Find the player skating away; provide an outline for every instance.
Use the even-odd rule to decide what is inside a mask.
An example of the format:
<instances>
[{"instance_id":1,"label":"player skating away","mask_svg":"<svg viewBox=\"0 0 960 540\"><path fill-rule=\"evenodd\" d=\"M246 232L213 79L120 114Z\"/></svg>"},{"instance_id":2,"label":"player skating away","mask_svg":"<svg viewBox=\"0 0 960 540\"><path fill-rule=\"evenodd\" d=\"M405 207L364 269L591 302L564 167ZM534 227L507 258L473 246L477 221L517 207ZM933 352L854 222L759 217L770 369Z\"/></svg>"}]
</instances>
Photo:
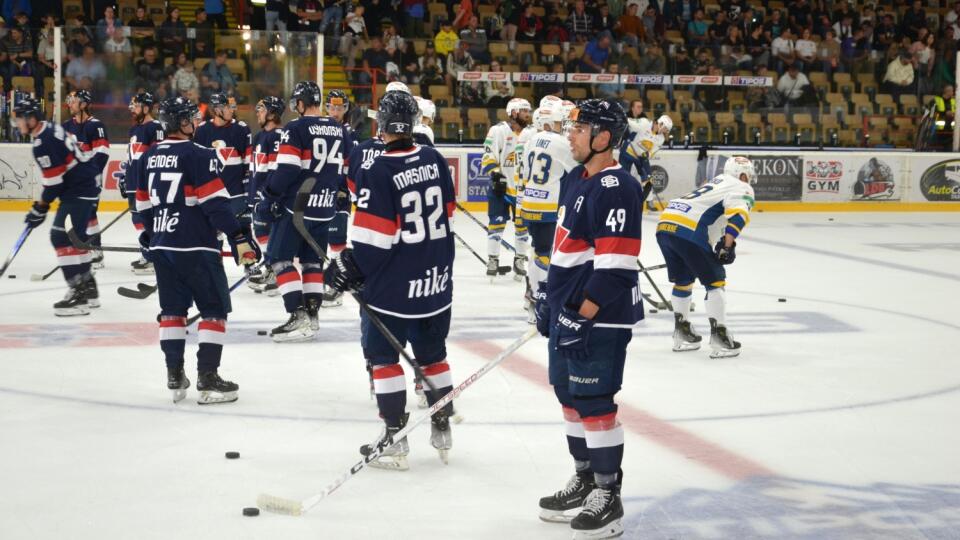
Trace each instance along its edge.
<instances>
[{"instance_id":1,"label":"player skating away","mask_svg":"<svg viewBox=\"0 0 960 540\"><path fill-rule=\"evenodd\" d=\"M547 298L537 303L537 328L549 338L549 379L563 408L569 450L574 460L576 473L564 489L540 500L541 520L565 522L570 520L565 511L581 510L570 522L575 538L610 538L621 535L623 511L620 495L624 446L623 431L617 419L615 397L621 386L627 345L632 339L632 326L644 317L638 282L637 259L641 244L642 188L613 157L613 149L619 144L627 126L626 114L618 101L591 99L580 102L568 121L568 138L574 158L582 164L568 174L560 203L555 243L547 280Z\"/></svg>"},{"instance_id":2,"label":"player skating away","mask_svg":"<svg viewBox=\"0 0 960 540\"><path fill-rule=\"evenodd\" d=\"M279 149L282 117L286 106L283 100L274 96L266 96L258 102L255 108L257 120L261 130L253 139L250 166L250 180L248 186L248 200L251 207L263 199L262 192L266 185L268 174L276 168L276 160ZM271 260L265 259L266 265L260 274L249 278L248 285L251 289L272 296L277 293L276 277L270 265ZM266 247L270 232L270 223L258 220L254 215L253 223L254 235L260 245Z\"/></svg>"},{"instance_id":3,"label":"player skating away","mask_svg":"<svg viewBox=\"0 0 960 540\"><path fill-rule=\"evenodd\" d=\"M103 172L109 160L109 142L105 126L101 121L90 114L89 107L92 101L92 97L89 91L80 89L69 93L65 101L71 116L63 125L64 130L75 136L79 150L87 155L92 165L98 172L96 179L98 187L102 189L103 181ZM100 231L97 213L99 199L94 207L93 215L86 226L86 234L92 237L91 242L94 246L101 246ZM92 250L92 268L103 268L103 253L101 249Z\"/></svg>"},{"instance_id":4,"label":"player skating away","mask_svg":"<svg viewBox=\"0 0 960 540\"><path fill-rule=\"evenodd\" d=\"M665 139L673 128L672 119L667 115L662 115L655 123L645 118L630 119L628 123L628 132L621 146L620 159L622 166L637 177L643 185L645 200L652 189L650 160L662 147Z\"/></svg>"},{"instance_id":5,"label":"player skating away","mask_svg":"<svg viewBox=\"0 0 960 540\"><path fill-rule=\"evenodd\" d=\"M430 100L418 96L414 96L420 111L420 115L419 120L415 126L413 138L415 143L425 146L434 146L434 132L432 127L434 123L436 112L435 104Z\"/></svg>"},{"instance_id":6,"label":"player skating away","mask_svg":"<svg viewBox=\"0 0 960 540\"><path fill-rule=\"evenodd\" d=\"M141 92L132 97L130 102L129 107L134 124L129 131L128 157L124 169L124 177L120 180L119 187L121 193L128 201L131 211L132 221L136 230L144 231L143 221L136 209L135 193L139 180L136 176L137 166L141 155L159 141L165 139L161 123L153 118L152 113L155 102L151 93ZM152 263L141 257L131 263L131 268L134 273L140 275L150 274L154 272Z\"/></svg>"},{"instance_id":7,"label":"player skating away","mask_svg":"<svg viewBox=\"0 0 960 540\"><path fill-rule=\"evenodd\" d=\"M231 207L229 193L220 177L221 165L213 150L191 142L197 119L197 106L185 98L168 98L161 104L160 117L167 137L142 155L138 163L136 195L138 210L144 219L145 229L140 236L141 248L155 267L160 307L160 347L165 357L168 387L175 403L183 399L190 384L184 372L184 359L187 313L191 305L196 305L201 317L198 327L197 378L198 403L202 405L237 401L238 384L223 380L218 374L224 341L227 316L232 309L217 231L227 235L236 263L250 266L260 260L260 252L248 229L241 227Z\"/></svg>"},{"instance_id":8,"label":"player skating away","mask_svg":"<svg viewBox=\"0 0 960 540\"><path fill-rule=\"evenodd\" d=\"M337 211L335 216L328 226L329 254L332 259L337 258L347 244L347 230L351 206L350 192L345 182L337 192ZM345 116L349 109L350 103L347 95L342 90L333 90L328 93L325 106L328 116L344 126L345 142L343 153L346 158L344 171L349 170L349 156L355 144L349 122L345 122ZM342 293L325 286L322 307L333 307L343 305Z\"/></svg>"},{"instance_id":9,"label":"player skating away","mask_svg":"<svg viewBox=\"0 0 960 540\"><path fill-rule=\"evenodd\" d=\"M545 294L545 285L556 226L558 204L561 191L561 181L577 164L572 155L569 142L561 133L561 127L564 117L561 103L558 99L545 102L534 112L534 125L539 131L525 146L521 160L525 165L525 176L520 180L524 190L520 205L520 215L529 231L535 255L528 264L528 309L533 316L533 306L537 297Z\"/></svg>"},{"instance_id":10,"label":"player skating away","mask_svg":"<svg viewBox=\"0 0 960 540\"><path fill-rule=\"evenodd\" d=\"M343 154L347 145L343 125L331 118L322 115L322 95L318 85L310 80L297 83L290 99L290 108L301 117L288 123L282 130L276 168L269 176L263 194L264 199L257 206L257 219L273 222L267 253L272 265L289 320L271 331L272 339L277 342L312 340L319 327L317 313L322 303L323 283L323 262L294 227L293 210L296 194L303 180L311 176L318 178L305 211L306 228L324 251L327 247L329 223L337 212L337 193L345 186ZM293 263L295 257L299 259L303 273L302 277Z\"/></svg>"},{"instance_id":11,"label":"player skating away","mask_svg":"<svg viewBox=\"0 0 960 540\"><path fill-rule=\"evenodd\" d=\"M531 105L523 98L513 98L508 103L506 109L508 119L489 128L484 144L484 151L481 161L481 173L489 175L491 180L491 188L488 192L488 252L487 275L492 278L498 276L500 245L507 222L513 219L515 230L515 242L514 273L519 276L526 275L526 255L529 244L528 233L516 210L516 177L518 164L517 145L521 134L531 123Z\"/></svg>"},{"instance_id":12,"label":"player skating away","mask_svg":"<svg viewBox=\"0 0 960 540\"><path fill-rule=\"evenodd\" d=\"M439 395L427 391L431 405L452 390L452 379L448 364L445 342L449 331L452 299L454 247L450 221L455 205L455 194L446 159L433 148L415 145L411 137L419 108L411 95L398 91L384 93L378 106L377 121L387 147L383 154L361 166L356 178L357 209L353 219L352 244L326 272L326 282L339 290L359 290L362 298L403 345L410 342L417 362ZM377 403L386 427L376 441L361 448L361 453L367 456L376 447L390 447L370 466L406 470L409 447L406 439L394 440L393 435L403 428L407 420L404 372L397 352L371 322L365 311L361 315L361 341L365 357L372 366ZM452 445L449 416L453 413L451 403L432 416L431 444L439 450L443 459Z\"/></svg>"},{"instance_id":13,"label":"player skating away","mask_svg":"<svg viewBox=\"0 0 960 540\"><path fill-rule=\"evenodd\" d=\"M235 215L240 216L241 225L249 229L252 221L248 198L249 165L252 153L251 134L250 128L245 122L235 119L237 105L234 98L221 93L213 93L208 100L212 115L211 120L203 123L197 128L194 142L214 150L223 167L221 177L230 195L230 203Z\"/></svg>"},{"instance_id":14,"label":"player skating away","mask_svg":"<svg viewBox=\"0 0 960 540\"><path fill-rule=\"evenodd\" d=\"M707 290L706 309L710 321L712 358L738 356L741 344L733 340L726 327L725 318L725 266L735 260L736 239L749 221L749 213L754 205L754 192L751 184L756 183L757 177L753 164L748 158L737 156L726 160L723 173L686 196L670 201L660 217L656 237L667 264L669 281L674 284L672 298L675 316L674 351L697 350L700 346L701 337L694 332L688 320L694 279L698 279ZM712 239L717 239L714 247Z\"/></svg>"},{"instance_id":15,"label":"player skating away","mask_svg":"<svg viewBox=\"0 0 960 540\"><path fill-rule=\"evenodd\" d=\"M33 156L41 172L42 191L39 200L34 202L25 219L29 228L36 228L44 222L51 204L59 198L59 203L50 232L50 240L56 252L58 262L69 289L64 299L54 304L54 313L58 316L88 315L90 308L99 307L97 287L91 268L91 253L73 246L67 234L66 221L68 216L80 239L86 240L88 223L93 215L100 193L96 178L99 173L87 155L80 151L73 136L54 123L44 121L44 114L40 102L31 97L19 97L14 108L18 130L22 135L31 137Z\"/></svg>"}]
</instances>

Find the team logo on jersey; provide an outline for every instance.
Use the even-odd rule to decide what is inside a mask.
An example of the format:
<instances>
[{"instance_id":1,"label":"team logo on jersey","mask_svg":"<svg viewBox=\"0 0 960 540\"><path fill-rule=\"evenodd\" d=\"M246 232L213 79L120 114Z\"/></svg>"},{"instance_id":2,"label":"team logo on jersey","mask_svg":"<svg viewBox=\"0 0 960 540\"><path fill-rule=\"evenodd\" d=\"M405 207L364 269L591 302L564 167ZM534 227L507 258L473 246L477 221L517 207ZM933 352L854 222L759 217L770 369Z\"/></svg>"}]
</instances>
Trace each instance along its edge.
<instances>
[{"instance_id":1,"label":"team logo on jersey","mask_svg":"<svg viewBox=\"0 0 960 540\"><path fill-rule=\"evenodd\" d=\"M612 175L608 175L601 178L600 182L602 186L606 188L610 188L619 186L619 180L616 176Z\"/></svg>"},{"instance_id":2,"label":"team logo on jersey","mask_svg":"<svg viewBox=\"0 0 960 540\"><path fill-rule=\"evenodd\" d=\"M447 290L450 279L450 266L445 266L442 272L435 265L425 271L423 279L408 280L408 298L422 298L441 294Z\"/></svg>"},{"instance_id":3,"label":"team logo on jersey","mask_svg":"<svg viewBox=\"0 0 960 540\"><path fill-rule=\"evenodd\" d=\"M895 194L895 183L892 168L886 163L876 158L870 158L860 169L854 188L854 200L892 199Z\"/></svg>"},{"instance_id":4,"label":"team logo on jersey","mask_svg":"<svg viewBox=\"0 0 960 540\"><path fill-rule=\"evenodd\" d=\"M211 147L215 150L216 155L222 164L227 165L236 164L236 161L241 159L239 152L235 148L227 146L226 142L222 140L216 140L211 143Z\"/></svg>"},{"instance_id":5,"label":"team logo on jersey","mask_svg":"<svg viewBox=\"0 0 960 540\"><path fill-rule=\"evenodd\" d=\"M839 193L840 189L840 181L843 174L843 165L841 161L813 160L806 160L804 170L804 178L808 193Z\"/></svg>"}]
</instances>

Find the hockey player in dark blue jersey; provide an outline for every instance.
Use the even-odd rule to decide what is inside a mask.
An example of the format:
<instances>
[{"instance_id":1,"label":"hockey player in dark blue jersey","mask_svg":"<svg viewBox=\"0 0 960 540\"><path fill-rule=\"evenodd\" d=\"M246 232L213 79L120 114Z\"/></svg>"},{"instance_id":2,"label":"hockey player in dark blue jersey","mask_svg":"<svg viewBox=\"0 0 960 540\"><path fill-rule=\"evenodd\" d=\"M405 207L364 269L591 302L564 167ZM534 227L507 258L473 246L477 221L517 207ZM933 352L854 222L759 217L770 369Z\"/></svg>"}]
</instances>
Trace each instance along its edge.
<instances>
[{"instance_id":1,"label":"hockey player in dark blue jersey","mask_svg":"<svg viewBox=\"0 0 960 540\"><path fill-rule=\"evenodd\" d=\"M88 90L78 90L68 94L65 101L71 116L63 125L64 130L73 135L76 139L79 150L87 155L93 166L99 173L97 177L97 185L102 189L103 172L109 160L109 142L105 126L100 120L92 116L89 111L89 105L93 99ZM87 235L92 236L91 243L96 246L100 246L99 225L97 213L98 200L93 213L86 227ZM103 252L98 249L92 251L92 258L91 262L94 268L103 268Z\"/></svg>"},{"instance_id":2,"label":"hockey player in dark blue jersey","mask_svg":"<svg viewBox=\"0 0 960 540\"><path fill-rule=\"evenodd\" d=\"M226 321L231 305L218 232L226 234L237 263L249 266L260 260L260 250L247 229L241 227L231 208L229 194L220 176L220 161L212 150L191 142L195 129L197 106L184 97L166 99L161 105L160 117L167 137L144 154L138 163L136 195L137 205L146 226L140 237L141 248L155 266L160 306L160 346L165 356L168 375L168 389L172 391L174 402L182 400L190 383L184 372L184 358L187 310L194 303L202 318L198 325L197 386L199 405L237 401L238 385L222 379L218 373L225 336Z\"/></svg>"},{"instance_id":3,"label":"hockey player in dark blue jersey","mask_svg":"<svg viewBox=\"0 0 960 540\"><path fill-rule=\"evenodd\" d=\"M127 199L131 209L132 221L136 230L140 232L144 230L143 220L136 210L135 191L139 180L136 176L137 165L140 158L146 151L159 141L165 139L161 123L153 118L152 113L155 102L151 93L143 92L132 96L129 107L134 124L129 131L128 157L124 169L124 177L120 179L119 187L122 196ZM131 263L131 269L136 274L153 274L153 264L141 257Z\"/></svg>"},{"instance_id":4,"label":"hockey player in dark blue jersey","mask_svg":"<svg viewBox=\"0 0 960 540\"><path fill-rule=\"evenodd\" d=\"M328 228L329 251L331 258L337 258L347 243L347 229L351 206L350 193L345 183L337 194L337 213ZM341 90L331 90L327 96L325 105L328 116L344 125L345 136L350 138L345 145L344 155L349 156L356 144L352 134L352 130L349 123L344 120L350 105L348 96ZM325 286L325 290L322 307L332 307L342 305L342 293ZM345 161L345 169L349 171L349 157Z\"/></svg>"},{"instance_id":5,"label":"hockey player in dark blue jersey","mask_svg":"<svg viewBox=\"0 0 960 540\"><path fill-rule=\"evenodd\" d=\"M265 187L270 172L276 169L276 158L279 150L282 118L286 106L283 100L274 96L266 96L257 103L255 110L261 130L253 139L250 166L250 180L248 186L248 200L252 209L262 198L262 192ZM267 265L259 275L251 276L247 285L255 291L272 296L277 294L276 277L267 259ZM268 242L271 222L259 220L254 214L253 219L254 235L261 246L266 247Z\"/></svg>"},{"instance_id":6,"label":"hockey player in dark blue jersey","mask_svg":"<svg viewBox=\"0 0 960 540\"><path fill-rule=\"evenodd\" d=\"M581 164L565 177L547 283L546 300L537 301L538 330L549 337L549 378L563 409L569 450L574 460L576 472L566 488L540 500L541 520L571 523L575 538L611 538L623 534L620 493L623 431L617 419L617 406L614 399L621 386L627 346L631 339L631 327L643 318L643 307L637 282L643 196L641 185L613 159L613 152L627 128L626 114L620 104L613 100L589 99L571 111L566 127L574 159ZM565 512L578 509L579 514L571 519Z\"/></svg>"},{"instance_id":7,"label":"hockey player in dark blue jersey","mask_svg":"<svg viewBox=\"0 0 960 540\"><path fill-rule=\"evenodd\" d=\"M435 149L415 145L411 138L418 110L412 95L399 91L387 91L378 104L377 122L387 148L383 154L362 164L355 179L357 202L352 231L353 249L345 249L338 260L325 273L326 281L337 290L359 290L363 299L401 343L410 342L417 361L438 393L427 392L430 405L452 390L452 379L448 364L445 342L449 331L453 286L454 247L450 218L455 207L453 184L445 158ZM393 436L405 425L407 418L405 380L398 353L362 311L361 316L361 342L365 357L372 366L375 391L380 414L386 425L377 441L360 449L364 456L381 445L390 447L371 466L403 470L407 468L408 443L406 439L393 440ZM452 444L449 418L453 406L448 405L432 417L431 443L444 459Z\"/></svg>"},{"instance_id":8,"label":"hockey player in dark blue jersey","mask_svg":"<svg viewBox=\"0 0 960 540\"><path fill-rule=\"evenodd\" d=\"M66 221L68 216L80 239L86 240L88 223L93 215L100 192L96 179L98 172L85 154L79 150L74 137L55 124L44 121L44 115L40 103L32 97L20 97L14 107L18 129L23 136L31 136L33 156L41 172L42 191L39 200L35 201L25 219L29 227L36 228L44 222L51 205L55 200L60 200L51 229L50 238L56 253L59 266L70 289L63 300L54 304L54 313L59 316L88 315L90 308L100 307L97 288L91 268L91 252L73 246L66 232Z\"/></svg>"},{"instance_id":9,"label":"hockey player in dark blue jersey","mask_svg":"<svg viewBox=\"0 0 960 540\"><path fill-rule=\"evenodd\" d=\"M273 221L267 254L277 278L277 282L289 320L271 331L272 340L279 342L311 340L319 328L317 314L322 303L323 285L323 262L296 230L293 223L293 207L297 192L304 179L315 175L317 181L305 211L305 220L311 235L325 251L328 243L327 227L337 213L337 194L345 184L344 155L347 139L342 124L322 114L322 98L319 86L311 81L301 81L295 86L289 105L301 117L288 123L282 131L275 169L269 176L263 194L264 199L257 206L258 220ZM303 273L302 278L293 263L294 258L299 258Z\"/></svg>"},{"instance_id":10,"label":"hockey player in dark blue jersey","mask_svg":"<svg viewBox=\"0 0 960 540\"><path fill-rule=\"evenodd\" d=\"M223 166L222 179L230 194L231 206L243 226L249 228L251 224L248 196L249 166L252 152L251 131L246 123L235 118L237 104L235 98L219 93L215 93L210 96L208 104L212 114L211 120L203 123L199 126L193 139L198 144L211 148L215 151Z\"/></svg>"}]
</instances>

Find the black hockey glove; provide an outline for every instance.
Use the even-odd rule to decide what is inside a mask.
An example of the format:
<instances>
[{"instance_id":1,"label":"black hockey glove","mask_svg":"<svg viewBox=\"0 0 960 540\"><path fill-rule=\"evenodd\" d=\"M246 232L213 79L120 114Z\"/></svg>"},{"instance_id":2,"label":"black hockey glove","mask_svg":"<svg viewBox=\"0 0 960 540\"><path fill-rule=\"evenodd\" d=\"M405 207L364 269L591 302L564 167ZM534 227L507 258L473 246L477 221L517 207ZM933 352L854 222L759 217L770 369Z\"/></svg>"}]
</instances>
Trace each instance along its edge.
<instances>
[{"instance_id":1,"label":"black hockey glove","mask_svg":"<svg viewBox=\"0 0 960 540\"><path fill-rule=\"evenodd\" d=\"M267 224L275 222L282 215L283 209L282 205L280 203L271 201L267 199L264 199L256 202L253 215L255 221L262 224Z\"/></svg>"},{"instance_id":2,"label":"black hockey glove","mask_svg":"<svg viewBox=\"0 0 960 540\"><path fill-rule=\"evenodd\" d=\"M492 186L491 188L494 195L501 197L505 195L507 191L507 186L506 177L498 171L493 171L490 175Z\"/></svg>"},{"instance_id":3,"label":"black hockey glove","mask_svg":"<svg viewBox=\"0 0 960 540\"><path fill-rule=\"evenodd\" d=\"M365 279L354 258L352 249L348 248L343 250L338 258L332 260L324 272L324 283L329 286L340 292L357 291L362 290Z\"/></svg>"},{"instance_id":4,"label":"black hockey glove","mask_svg":"<svg viewBox=\"0 0 960 540\"><path fill-rule=\"evenodd\" d=\"M126 184L125 171L121 170L116 173L117 181L118 188L121 195L124 199L128 199L128 193L126 188Z\"/></svg>"},{"instance_id":5,"label":"black hockey glove","mask_svg":"<svg viewBox=\"0 0 960 540\"><path fill-rule=\"evenodd\" d=\"M153 263L152 252L150 249L151 239L149 232L145 230L139 234L138 240L140 251L143 258L149 262Z\"/></svg>"},{"instance_id":6,"label":"black hockey glove","mask_svg":"<svg viewBox=\"0 0 960 540\"><path fill-rule=\"evenodd\" d=\"M342 188L337 191L336 208L337 212L349 212L351 205L351 201L349 189Z\"/></svg>"},{"instance_id":7,"label":"black hockey glove","mask_svg":"<svg viewBox=\"0 0 960 540\"><path fill-rule=\"evenodd\" d=\"M233 257L237 265L252 266L261 260L262 256L261 250L258 244L252 237L248 231L242 229L229 236L229 241Z\"/></svg>"},{"instance_id":8,"label":"black hockey glove","mask_svg":"<svg viewBox=\"0 0 960 540\"><path fill-rule=\"evenodd\" d=\"M736 251L735 253L736 244L735 240L729 248L725 247L723 238L721 238L715 246L715 252L718 262L722 265L728 265L733 263L736 258Z\"/></svg>"},{"instance_id":9,"label":"black hockey glove","mask_svg":"<svg viewBox=\"0 0 960 540\"><path fill-rule=\"evenodd\" d=\"M549 337L551 328L553 324L551 317L550 310L545 289L545 283L541 283L536 293L534 293L535 303L536 326L539 333L544 337Z\"/></svg>"},{"instance_id":10,"label":"black hockey glove","mask_svg":"<svg viewBox=\"0 0 960 540\"><path fill-rule=\"evenodd\" d=\"M595 322L579 314L576 308L572 306L565 306L558 317L555 329L558 333L556 344L556 349L561 356L569 360L582 360L588 358L588 345L589 335Z\"/></svg>"},{"instance_id":11,"label":"black hockey glove","mask_svg":"<svg viewBox=\"0 0 960 540\"><path fill-rule=\"evenodd\" d=\"M35 201L32 206L30 211L27 214L24 221L30 229L33 229L40 226L45 221L49 208L48 204L37 201Z\"/></svg>"}]
</instances>

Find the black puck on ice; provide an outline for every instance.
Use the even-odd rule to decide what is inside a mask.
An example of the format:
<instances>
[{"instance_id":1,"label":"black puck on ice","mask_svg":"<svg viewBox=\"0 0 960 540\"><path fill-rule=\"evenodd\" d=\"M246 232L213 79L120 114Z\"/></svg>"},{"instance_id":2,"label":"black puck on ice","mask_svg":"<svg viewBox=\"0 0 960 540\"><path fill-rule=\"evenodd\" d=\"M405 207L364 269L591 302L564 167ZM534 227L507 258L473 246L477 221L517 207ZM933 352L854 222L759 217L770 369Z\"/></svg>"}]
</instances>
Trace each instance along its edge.
<instances>
[{"instance_id":1,"label":"black puck on ice","mask_svg":"<svg viewBox=\"0 0 960 540\"><path fill-rule=\"evenodd\" d=\"M659 312L658 311L657 309L649 309L649 313L651 314L655 314Z\"/></svg>"},{"instance_id":2,"label":"black puck on ice","mask_svg":"<svg viewBox=\"0 0 960 540\"><path fill-rule=\"evenodd\" d=\"M257 516L261 513L260 512L259 508L255 507L246 507L245 509L244 507L242 512L244 516L252 517Z\"/></svg>"},{"instance_id":3,"label":"black puck on ice","mask_svg":"<svg viewBox=\"0 0 960 540\"><path fill-rule=\"evenodd\" d=\"M780 298L779 297L778 302L785 302L787 301L786 298Z\"/></svg>"},{"instance_id":4,"label":"black puck on ice","mask_svg":"<svg viewBox=\"0 0 960 540\"><path fill-rule=\"evenodd\" d=\"M265 336L268 334L266 330L260 330L256 333L260 336Z\"/></svg>"},{"instance_id":5,"label":"black puck on ice","mask_svg":"<svg viewBox=\"0 0 960 540\"><path fill-rule=\"evenodd\" d=\"M15 279L16 277L16 275L11 274L7 276L9 277L7 278L11 279Z\"/></svg>"},{"instance_id":6,"label":"black puck on ice","mask_svg":"<svg viewBox=\"0 0 960 540\"><path fill-rule=\"evenodd\" d=\"M230 451L225 453L225 457L228 459L238 459L240 456L239 452L234 451Z\"/></svg>"}]
</instances>

